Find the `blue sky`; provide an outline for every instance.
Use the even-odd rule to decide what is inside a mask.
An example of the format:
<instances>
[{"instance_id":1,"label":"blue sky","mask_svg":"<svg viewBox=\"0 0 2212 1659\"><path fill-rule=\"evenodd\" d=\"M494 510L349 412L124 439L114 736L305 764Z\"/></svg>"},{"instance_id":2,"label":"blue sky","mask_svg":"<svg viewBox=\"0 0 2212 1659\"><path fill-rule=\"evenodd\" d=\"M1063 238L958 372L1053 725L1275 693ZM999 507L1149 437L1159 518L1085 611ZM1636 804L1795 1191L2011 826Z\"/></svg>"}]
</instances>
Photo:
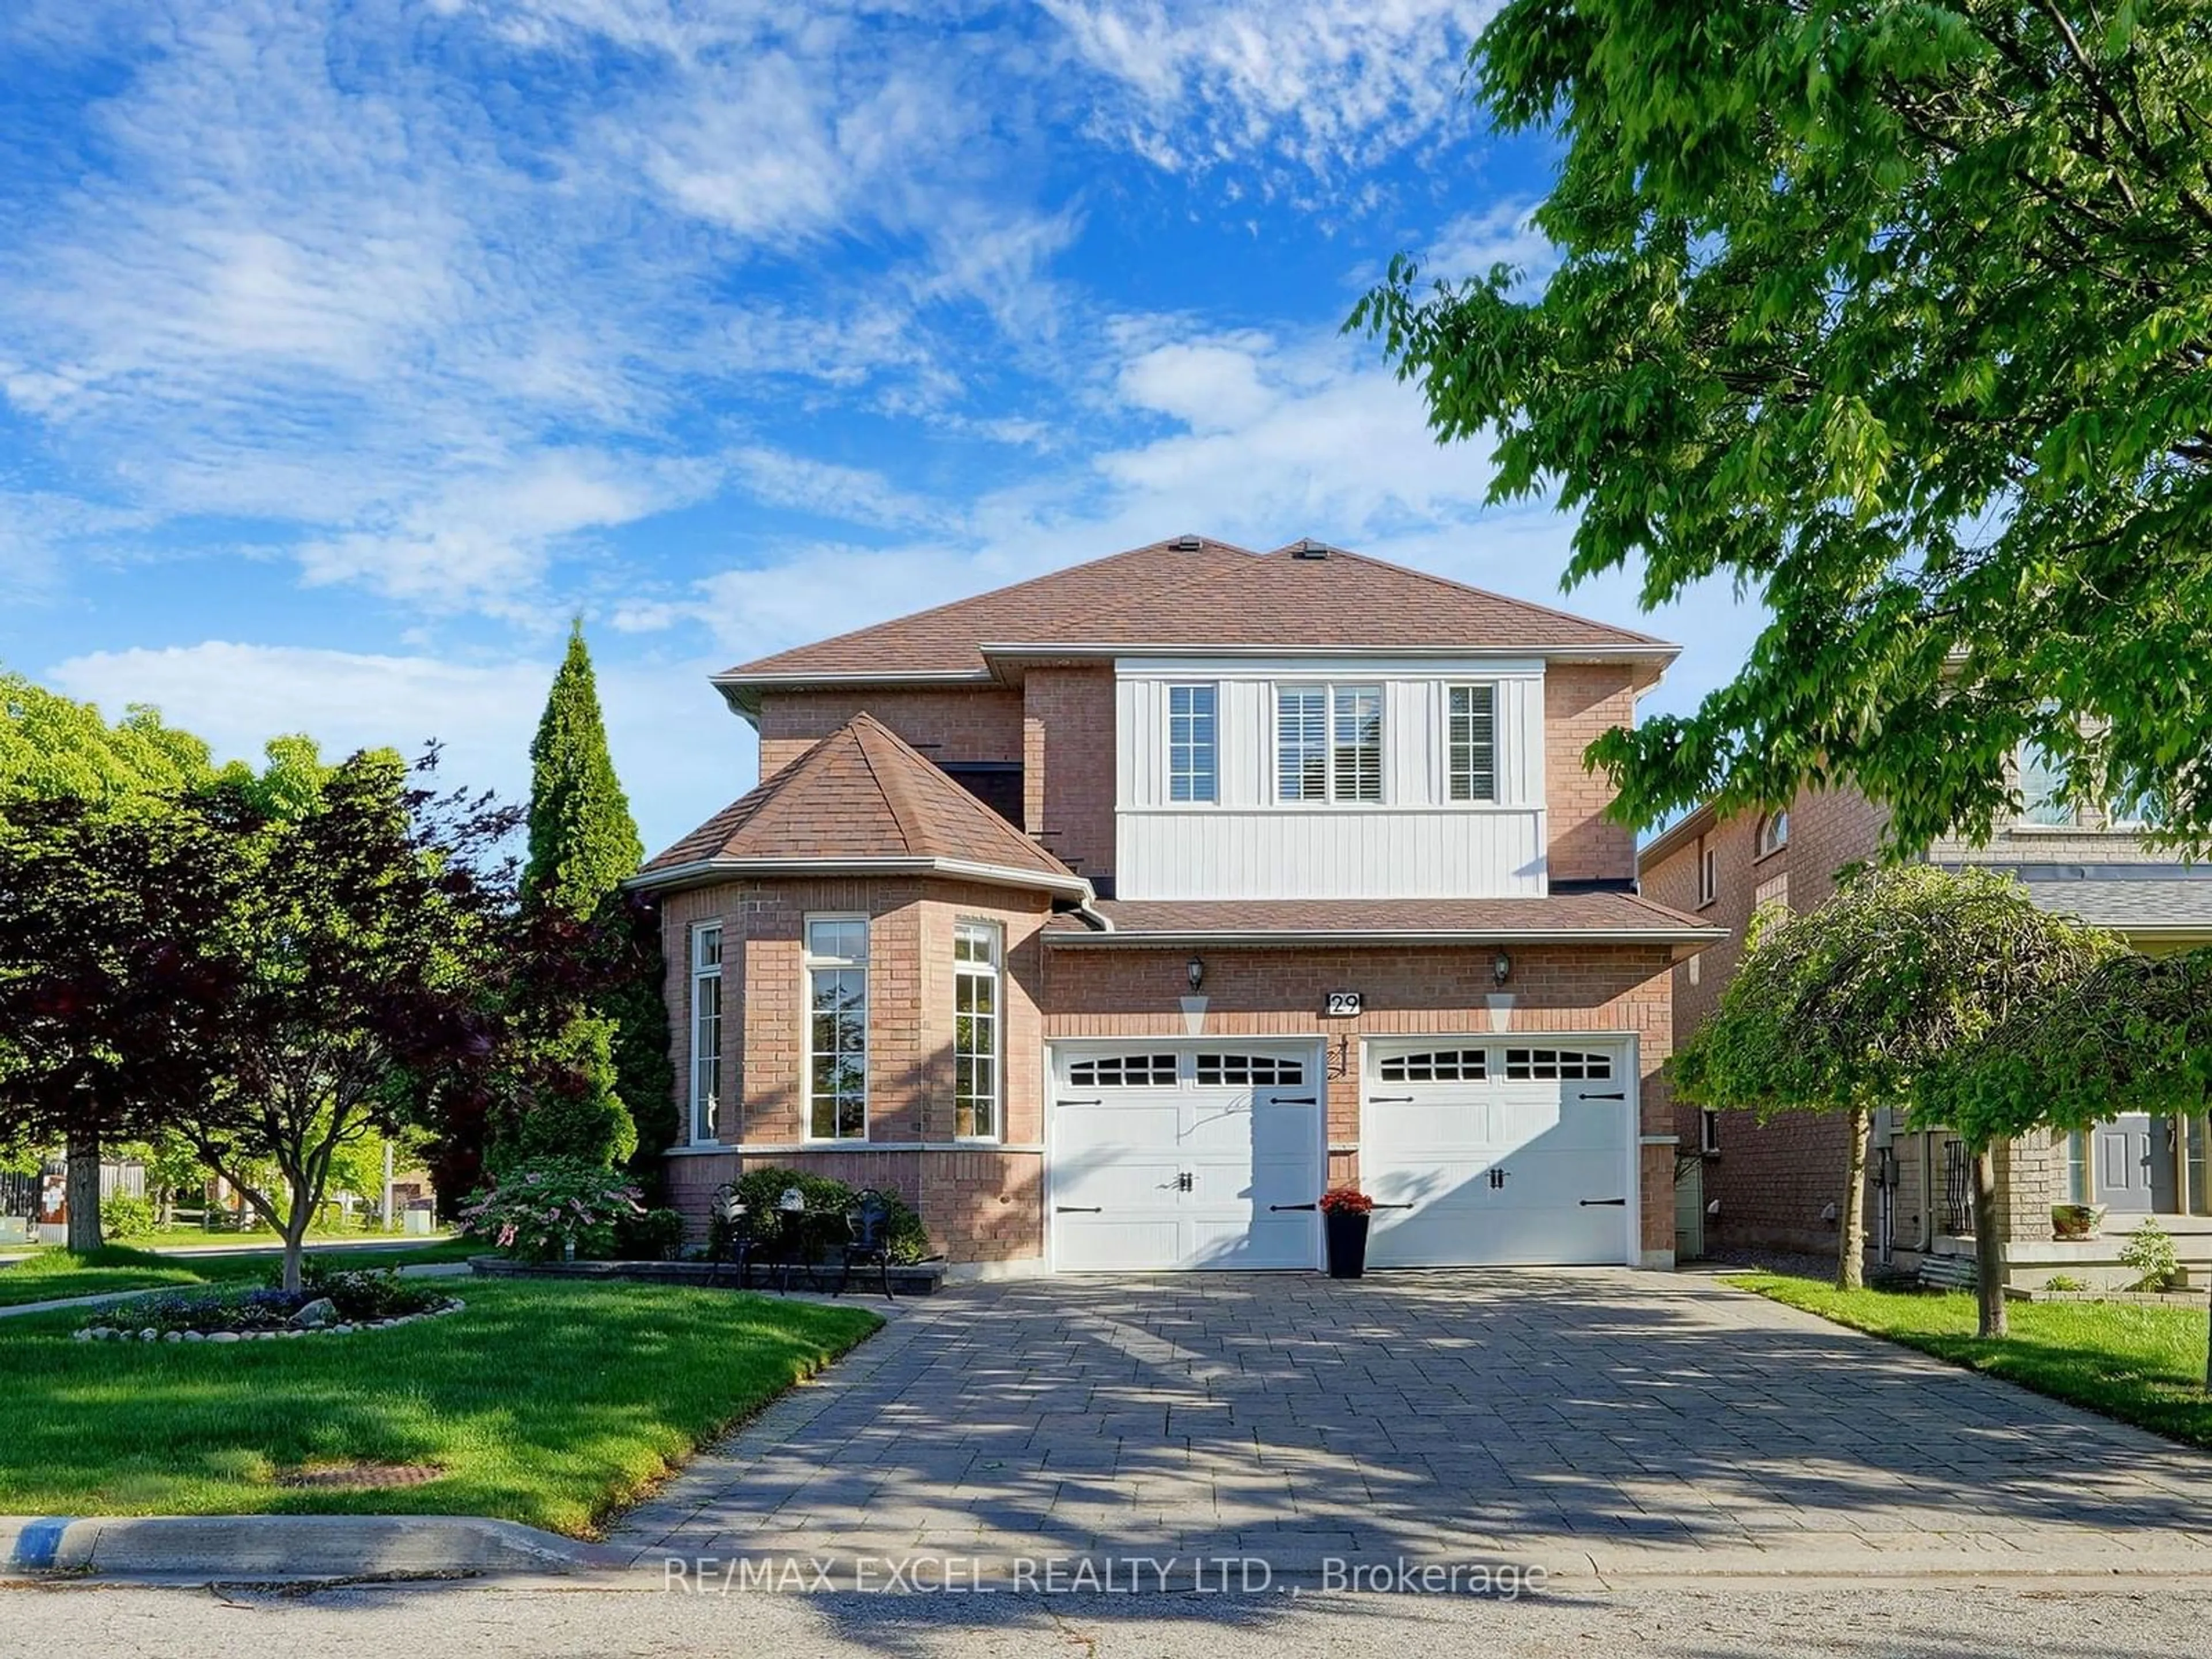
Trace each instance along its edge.
<instances>
[{"instance_id":1,"label":"blue sky","mask_svg":"<svg viewBox=\"0 0 2212 1659\"><path fill-rule=\"evenodd\" d=\"M750 784L754 745L702 678L727 663L1185 530L1269 547L1309 534L1506 592L1555 601L1571 526L1541 504L1486 510L1486 453L1429 442L1417 398L1338 325L1395 251L1462 273L1504 258L1542 274L1547 250L1524 224L1550 166L1542 145L1493 139L1460 96L1461 57L1491 7L1384 0L1332 8L1280 0L1046 0L1026 5L791 3L791 0L11 0L0 34L0 661L108 708L149 700L234 755L297 728L336 748L443 738L458 775L516 793L527 783L524 749L570 615L587 619L619 766L648 842L662 845ZM1570 608L1659 631L1690 647L1650 707L1680 707L1732 671L1753 623L1723 593L1639 621L1630 575L1577 590Z\"/></svg>"}]
</instances>

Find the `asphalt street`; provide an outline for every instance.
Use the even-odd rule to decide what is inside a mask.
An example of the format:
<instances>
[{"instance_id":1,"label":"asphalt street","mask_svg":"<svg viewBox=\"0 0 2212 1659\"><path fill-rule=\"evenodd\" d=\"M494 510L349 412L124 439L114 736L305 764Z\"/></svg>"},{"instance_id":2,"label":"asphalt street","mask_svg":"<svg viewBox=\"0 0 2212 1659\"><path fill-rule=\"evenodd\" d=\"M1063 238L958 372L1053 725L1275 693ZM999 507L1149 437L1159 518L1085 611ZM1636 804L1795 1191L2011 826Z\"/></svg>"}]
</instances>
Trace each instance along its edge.
<instances>
[{"instance_id":1,"label":"asphalt street","mask_svg":"<svg viewBox=\"0 0 2212 1659\"><path fill-rule=\"evenodd\" d=\"M2094 1653L2101 1659L2164 1659L2203 1650L2212 1583L2106 1579L2030 1583L1713 1581L1548 1590L1512 1601L1396 1595L1009 1596L706 1595L575 1587L407 1586L298 1591L168 1589L77 1583L0 1592L0 1656L283 1656L287 1659L360 1659L377 1655L605 1658L680 1654L775 1655L779 1659L1218 1659L1297 1653L1352 1659L1479 1655L1532 1659L1634 1654L1678 1659L1765 1659L1780 1654L1870 1659Z\"/></svg>"}]
</instances>

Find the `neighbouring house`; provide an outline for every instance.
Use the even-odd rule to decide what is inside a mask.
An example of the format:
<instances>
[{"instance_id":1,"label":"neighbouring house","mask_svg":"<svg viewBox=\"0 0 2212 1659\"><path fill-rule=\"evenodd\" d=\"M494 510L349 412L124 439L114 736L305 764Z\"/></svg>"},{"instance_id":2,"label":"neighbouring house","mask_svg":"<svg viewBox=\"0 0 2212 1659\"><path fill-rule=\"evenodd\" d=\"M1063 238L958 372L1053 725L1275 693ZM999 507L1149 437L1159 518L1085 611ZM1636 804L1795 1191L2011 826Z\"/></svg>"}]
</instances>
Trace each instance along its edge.
<instances>
[{"instance_id":1,"label":"neighbouring house","mask_svg":"<svg viewBox=\"0 0 2212 1659\"><path fill-rule=\"evenodd\" d=\"M2133 1227L2149 1216L2174 1236L2181 1260L2200 1276L2212 1263L2212 1175L2205 1116L2178 1119L2134 1111L2115 1100L2112 1118L2084 1133L2036 1133L1997 1149L2008 1282L2035 1287L2057 1273L2107 1286L2129 1280L2118 1253ZM1640 860L1644 891L1654 900L1726 927L1728 939L1674 969L1677 1031L1685 1037L1711 1013L1741 957L1747 925L1759 906L1775 902L1802 912L1829 897L1843 869L1875 856L1886 815L1858 793L1844 790L1801 793L1787 811L1718 818L1710 806L1693 812L1647 845ZM2010 776L2023 801L2018 817L1983 845L1940 841L1924 856L1944 867L1989 866L2014 873L2039 906L2114 929L2138 951L2157 953L2212 944L2212 865L2182 862L2148 844L2142 820L2124 806L2076 817L2057 799L2061 781L2038 750L2017 756ZM1677 1197L1677 1250L1686 1256L1726 1248L1834 1250L1847 1147L1842 1118L1794 1114L1761 1126L1750 1114L1684 1109L1678 1127L1686 1151ZM1909 1130L1899 1110L1877 1112L1869 1161L1867 1229L1870 1261L1941 1283L1971 1283L1973 1269L1969 1148L1946 1130ZM2101 1206L2108 1212L2098 1237L2078 1242L2055 1238L2051 1207L2069 1203Z\"/></svg>"},{"instance_id":2,"label":"neighbouring house","mask_svg":"<svg viewBox=\"0 0 2212 1659\"><path fill-rule=\"evenodd\" d=\"M669 1153L669 1188L696 1224L742 1169L784 1164L902 1194L961 1273L1318 1267L1323 1252L1316 1200L1329 1184L1358 1181L1380 1204L1370 1255L1375 1264L1673 1263L1675 1132L1659 1072L1670 1048L1674 969L1721 929L1638 895L1633 836L1602 816L1610 791L1583 766L1586 744L1634 713L1677 648L1651 638L1309 542L1263 555L1190 535L759 659L714 677L724 699L760 732L760 785L647 865L633 884L660 899L685 1144Z\"/></svg>"}]
</instances>

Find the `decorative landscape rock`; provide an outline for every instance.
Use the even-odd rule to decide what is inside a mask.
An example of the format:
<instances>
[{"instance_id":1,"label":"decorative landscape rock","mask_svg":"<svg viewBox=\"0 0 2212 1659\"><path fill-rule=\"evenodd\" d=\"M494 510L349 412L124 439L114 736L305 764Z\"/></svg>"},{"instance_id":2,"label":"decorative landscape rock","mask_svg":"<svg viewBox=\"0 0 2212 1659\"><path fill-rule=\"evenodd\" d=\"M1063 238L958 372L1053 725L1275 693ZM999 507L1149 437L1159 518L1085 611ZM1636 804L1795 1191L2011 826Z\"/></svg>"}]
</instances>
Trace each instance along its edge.
<instances>
[{"instance_id":1,"label":"decorative landscape rock","mask_svg":"<svg viewBox=\"0 0 2212 1659\"><path fill-rule=\"evenodd\" d=\"M134 1331L106 1325L89 1325L73 1333L74 1340L109 1341L232 1343L319 1335L345 1335L388 1328L464 1311L466 1304L459 1298L446 1297L436 1305L379 1318L342 1319L334 1301L324 1297L302 1305L282 1325L246 1329L221 1328L206 1330L148 1326ZM207 1300L210 1310L222 1310L227 1304L219 1297Z\"/></svg>"}]
</instances>

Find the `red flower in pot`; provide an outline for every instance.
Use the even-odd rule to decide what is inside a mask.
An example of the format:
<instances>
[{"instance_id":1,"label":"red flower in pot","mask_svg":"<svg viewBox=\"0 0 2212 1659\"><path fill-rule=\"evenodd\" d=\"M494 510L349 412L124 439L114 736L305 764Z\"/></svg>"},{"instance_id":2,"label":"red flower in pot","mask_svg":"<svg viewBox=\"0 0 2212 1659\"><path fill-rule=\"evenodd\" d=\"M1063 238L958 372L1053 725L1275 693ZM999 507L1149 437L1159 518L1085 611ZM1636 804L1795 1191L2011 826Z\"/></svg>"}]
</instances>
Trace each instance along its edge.
<instances>
[{"instance_id":1,"label":"red flower in pot","mask_svg":"<svg viewBox=\"0 0 2212 1659\"><path fill-rule=\"evenodd\" d=\"M1363 1277L1367 1237L1374 1200L1353 1186L1330 1188L1317 1202L1323 1218L1328 1274L1334 1279Z\"/></svg>"}]
</instances>

